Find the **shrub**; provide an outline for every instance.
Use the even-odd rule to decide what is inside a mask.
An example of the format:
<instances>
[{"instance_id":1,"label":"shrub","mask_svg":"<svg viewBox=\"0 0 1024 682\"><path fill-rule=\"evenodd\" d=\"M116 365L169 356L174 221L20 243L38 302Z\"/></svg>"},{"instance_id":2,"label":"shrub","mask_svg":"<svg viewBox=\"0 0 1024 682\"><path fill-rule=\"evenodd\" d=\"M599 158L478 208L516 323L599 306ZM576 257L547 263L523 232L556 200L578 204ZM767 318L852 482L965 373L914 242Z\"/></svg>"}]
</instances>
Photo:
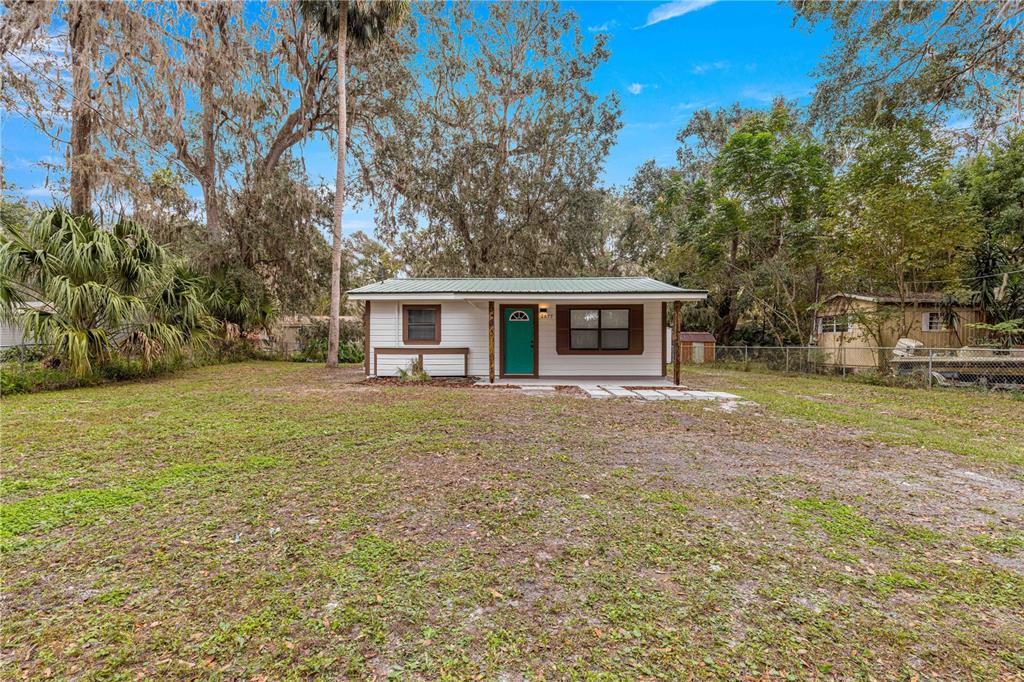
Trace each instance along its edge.
<instances>
[{"instance_id":1,"label":"shrub","mask_svg":"<svg viewBox=\"0 0 1024 682\"><path fill-rule=\"evenodd\" d=\"M23 363L39 362L46 358L50 350L47 346L39 345L23 345L19 346L15 346L0 350L0 363Z\"/></svg>"},{"instance_id":2,"label":"shrub","mask_svg":"<svg viewBox=\"0 0 1024 682\"><path fill-rule=\"evenodd\" d=\"M316 362L325 362L327 357L328 337L328 322L316 319L312 324L299 328L298 337L300 349L296 357L299 361ZM364 360L363 329L360 323L348 320L342 320L339 327L339 346L338 361L345 363L359 363Z\"/></svg>"},{"instance_id":3,"label":"shrub","mask_svg":"<svg viewBox=\"0 0 1024 682\"><path fill-rule=\"evenodd\" d=\"M6 363L0 366L0 395L7 395L65 388L81 385L80 380L63 369L45 367L39 362L25 364L14 364Z\"/></svg>"},{"instance_id":4,"label":"shrub","mask_svg":"<svg viewBox=\"0 0 1024 682\"><path fill-rule=\"evenodd\" d=\"M227 348L216 349L216 343L209 349L195 354L190 358L179 356L161 358L147 365L141 360L114 356L85 375L76 375L68 367L59 365L51 366L46 362L6 363L0 365L0 395L7 395L83 387L106 383L156 377L185 368L252 359L269 359L249 344L245 346L233 343Z\"/></svg>"},{"instance_id":5,"label":"shrub","mask_svg":"<svg viewBox=\"0 0 1024 682\"><path fill-rule=\"evenodd\" d=\"M87 376L119 352L129 357L138 357L147 369L158 357L176 356L205 342L214 325L206 306L203 282L155 242L143 227L131 220L122 220L107 230L87 216L74 216L58 208L37 214L28 228L6 223L0 239L0 317L20 326L29 340L51 346L53 355L61 359L78 378Z\"/></svg>"},{"instance_id":6,"label":"shrub","mask_svg":"<svg viewBox=\"0 0 1024 682\"><path fill-rule=\"evenodd\" d=\"M399 379L402 381L426 381L431 378L424 368L422 357L417 357L412 360L408 369L398 368Z\"/></svg>"},{"instance_id":7,"label":"shrub","mask_svg":"<svg viewBox=\"0 0 1024 682\"><path fill-rule=\"evenodd\" d=\"M213 360L219 362L238 362L253 359L264 359L265 353L259 350L256 342L243 336L238 337L219 338L212 341L209 345L208 355Z\"/></svg>"}]
</instances>

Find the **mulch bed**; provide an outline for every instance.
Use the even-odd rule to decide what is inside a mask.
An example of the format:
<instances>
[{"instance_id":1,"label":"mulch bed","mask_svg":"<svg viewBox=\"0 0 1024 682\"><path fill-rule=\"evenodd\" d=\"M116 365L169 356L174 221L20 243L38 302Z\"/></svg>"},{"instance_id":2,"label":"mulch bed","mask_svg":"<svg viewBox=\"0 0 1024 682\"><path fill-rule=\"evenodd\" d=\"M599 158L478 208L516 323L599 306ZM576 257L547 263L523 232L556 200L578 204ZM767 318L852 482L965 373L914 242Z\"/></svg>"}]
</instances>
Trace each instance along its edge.
<instances>
[{"instance_id":1,"label":"mulch bed","mask_svg":"<svg viewBox=\"0 0 1024 682\"><path fill-rule=\"evenodd\" d=\"M462 377L433 377L423 380L404 380L398 377L372 377L361 380L355 383L370 386L437 387L444 388L471 387L475 389L490 390L519 390L530 387L526 386L504 384L477 384L477 379ZM555 386L555 393L564 396L586 396L585 392L574 386Z\"/></svg>"},{"instance_id":2,"label":"mulch bed","mask_svg":"<svg viewBox=\"0 0 1024 682\"><path fill-rule=\"evenodd\" d=\"M404 380L398 377L370 377L362 380L357 383L373 386L408 386L443 387L447 388L469 386L475 385L475 380L471 378L459 377L433 377L423 380Z\"/></svg>"}]
</instances>

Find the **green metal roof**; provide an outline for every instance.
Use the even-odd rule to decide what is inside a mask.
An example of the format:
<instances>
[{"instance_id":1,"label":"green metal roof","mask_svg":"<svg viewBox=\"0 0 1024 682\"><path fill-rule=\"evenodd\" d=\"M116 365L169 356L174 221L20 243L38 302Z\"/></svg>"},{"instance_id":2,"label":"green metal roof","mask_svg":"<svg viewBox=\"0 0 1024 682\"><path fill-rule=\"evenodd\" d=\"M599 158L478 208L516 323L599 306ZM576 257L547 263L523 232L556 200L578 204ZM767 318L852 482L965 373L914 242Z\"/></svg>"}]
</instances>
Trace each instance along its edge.
<instances>
[{"instance_id":1,"label":"green metal roof","mask_svg":"<svg viewBox=\"0 0 1024 682\"><path fill-rule=\"evenodd\" d=\"M424 278L390 279L349 290L349 294L361 295L446 294L532 294L555 295L620 294L706 294L705 290L684 289L647 277L568 277L564 278Z\"/></svg>"}]
</instances>

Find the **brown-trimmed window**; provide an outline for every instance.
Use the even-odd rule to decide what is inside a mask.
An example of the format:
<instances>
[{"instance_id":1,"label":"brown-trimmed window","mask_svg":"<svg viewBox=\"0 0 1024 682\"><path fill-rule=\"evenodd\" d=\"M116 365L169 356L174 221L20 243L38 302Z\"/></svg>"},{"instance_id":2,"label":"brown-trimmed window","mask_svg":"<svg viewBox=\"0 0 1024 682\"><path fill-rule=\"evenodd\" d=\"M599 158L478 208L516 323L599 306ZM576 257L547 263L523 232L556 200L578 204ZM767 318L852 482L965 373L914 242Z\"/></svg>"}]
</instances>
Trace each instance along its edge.
<instances>
[{"instance_id":1,"label":"brown-trimmed window","mask_svg":"<svg viewBox=\"0 0 1024 682\"><path fill-rule=\"evenodd\" d=\"M643 350L643 305L620 305L594 306L581 305L577 306L556 306L556 350L558 354L641 354Z\"/></svg>"},{"instance_id":2,"label":"brown-trimmed window","mask_svg":"<svg viewBox=\"0 0 1024 682\"><path fill-rule=\"evenodd\" d=\"M441 343L441 305L436 303L431 305L403 305L403 343L408 344L428 344Z\"/></svg>"}]
</instances>

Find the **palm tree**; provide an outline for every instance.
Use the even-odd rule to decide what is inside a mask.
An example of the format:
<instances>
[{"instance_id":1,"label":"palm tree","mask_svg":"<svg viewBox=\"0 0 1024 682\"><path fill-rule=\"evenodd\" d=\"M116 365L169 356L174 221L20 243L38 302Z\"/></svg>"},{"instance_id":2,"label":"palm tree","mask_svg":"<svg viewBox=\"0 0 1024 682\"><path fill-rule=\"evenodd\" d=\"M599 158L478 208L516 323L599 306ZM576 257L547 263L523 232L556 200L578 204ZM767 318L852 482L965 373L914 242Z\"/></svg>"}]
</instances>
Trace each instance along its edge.
<instances>
[{"instance_id":1,"label":"palm tree","mask_svg":"<svg viewBox=\"0 0 1024 682\"><path fill-rule=\"evenodd\" d=\"M105 230L88 215L77 217L56 209L39 213L28 227L7 223L0 235L0 319L18 324L30 340L51 347L53 355L65 362L77 377L88 373L118 350L130 356L138 355L147 369L157 356L178 353L205 341L212 326L200 279L170 257L136 222L125 220Z\"/></svg>"},{"instance_id":2,"label":"palm tree","mask_svg":"<svg viewBox=\"0 0 1024 682\"><path fill-rule=\"evenodd\" d=\"M404 20L410 9L409 1L393 0L300 0L300 10L305 18L316 25L325 39L337 41L338 113L338 137L335 212L332 239L332 271L327 366L336 368L338 360L341 295L341 268L343 212L345 197L345 163L347 148L347 119L346 70L348 46L366 47L381 39Z\"/></svg>"}]
</instances>

